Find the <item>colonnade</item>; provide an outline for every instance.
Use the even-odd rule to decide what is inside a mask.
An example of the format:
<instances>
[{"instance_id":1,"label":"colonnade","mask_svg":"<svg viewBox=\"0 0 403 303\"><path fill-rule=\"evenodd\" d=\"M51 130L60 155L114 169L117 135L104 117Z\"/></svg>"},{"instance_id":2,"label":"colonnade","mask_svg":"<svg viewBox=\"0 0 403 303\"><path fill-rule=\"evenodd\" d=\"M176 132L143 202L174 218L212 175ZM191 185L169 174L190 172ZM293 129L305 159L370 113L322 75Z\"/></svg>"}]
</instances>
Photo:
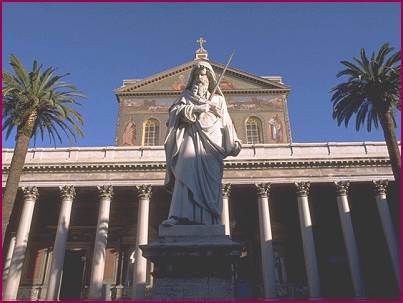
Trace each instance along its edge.
<instances>
[{"instance_id":1,"label":"colonnade","mask_svg":"<svg viewBox=\"0 0 403 303\"><path fill-rule=\"evenodd\" d=\"M34 209L39 193L37 187L22 187L24 196L23 207L16 234L12 235L4 264L3 275L3 300L16 300L17 296ZM309 294L310 299L321 299L321 288L309 204L309 198L310 182L299 182L295 184L300 228ZM271 183L266 183L255 184L257 196L260 238L262 273L264 292L264 299L273 300L277 298L274 265L272 228L269 203ZM89 299L97 300L102 299L102 286L105 267L105 257L109 226L110 208L113 198L113 187L109 185L97 186L99 197L99 208L91 270L89 292ZM66 245L70 224L70 216L75 197L75 188L71 186L59 186L61 204L46 295L46 300L57 300L59 296ZM349 182L345 181L334 182L337 195L337 205L354 292L356 298L365 298L365 292L356 240L353 229L348 198ZM146 281L147 261L142 255L140 245L148 244L149 208L152 189L151 185L138 185L137 189L139 201L135 250L135 261L133 273L133 279L132 298L138 300L144 299ZM400 288L400 262L397 242L386 197L387 181L373 181L377 207L396 279ZM231 184L224 184L222 188L223 200L222 222L225 226L225 234L230 236L230 225L228 201L230 197Z\"/></svg>"}]
</instances>

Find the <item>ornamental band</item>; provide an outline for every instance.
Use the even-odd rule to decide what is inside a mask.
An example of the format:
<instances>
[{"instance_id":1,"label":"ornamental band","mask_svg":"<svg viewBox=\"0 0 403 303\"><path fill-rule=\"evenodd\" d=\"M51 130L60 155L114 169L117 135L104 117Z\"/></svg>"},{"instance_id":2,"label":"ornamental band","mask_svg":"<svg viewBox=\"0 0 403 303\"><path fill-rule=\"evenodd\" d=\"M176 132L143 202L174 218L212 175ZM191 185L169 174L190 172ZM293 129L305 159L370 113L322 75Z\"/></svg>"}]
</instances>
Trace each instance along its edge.
<instances>
[{"instance_id":1,"label":"ornamental band","mask_svg":"<svg viewBox=\"0 0 403 303\"><path fill-rule=\"evenodd\" d=\"M228 113L225 99L220 89L215 90L219 93L210 96L217 84L216 78L212 67L208 62L200 61L193 66L186 88L169 109L168 130L164 144L167 164L165 184L172 193L172 198L168 218L161 223L165 226L170 226L178 224L219 224L222 207L221 181L223 176L224 158L238 155L241 149L241 143L238 138L231 119Z\"/></svg>"}]
</instances>

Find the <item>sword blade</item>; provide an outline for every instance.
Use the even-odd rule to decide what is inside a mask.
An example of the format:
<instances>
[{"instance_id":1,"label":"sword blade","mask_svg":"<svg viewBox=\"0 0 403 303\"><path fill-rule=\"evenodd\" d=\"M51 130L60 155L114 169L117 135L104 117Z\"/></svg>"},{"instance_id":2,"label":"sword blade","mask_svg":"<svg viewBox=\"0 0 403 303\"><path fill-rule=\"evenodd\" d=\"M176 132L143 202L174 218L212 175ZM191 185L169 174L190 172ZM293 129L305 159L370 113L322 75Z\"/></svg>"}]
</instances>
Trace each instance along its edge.
<instances>
[{"instance_id":1,"label":"sword blade","mask_svg":"<svg viewBox=\"0 0 403 303\"><path fill-rule=\"evenodd\" d=\"M226 71L230 63L235 52L235 49L230 56L228 61L223 70L223 71L220 76L210 96L209 100L211 100L213 96L218 88L220 83L223 78Z\"/></svg>"}]
</instances>

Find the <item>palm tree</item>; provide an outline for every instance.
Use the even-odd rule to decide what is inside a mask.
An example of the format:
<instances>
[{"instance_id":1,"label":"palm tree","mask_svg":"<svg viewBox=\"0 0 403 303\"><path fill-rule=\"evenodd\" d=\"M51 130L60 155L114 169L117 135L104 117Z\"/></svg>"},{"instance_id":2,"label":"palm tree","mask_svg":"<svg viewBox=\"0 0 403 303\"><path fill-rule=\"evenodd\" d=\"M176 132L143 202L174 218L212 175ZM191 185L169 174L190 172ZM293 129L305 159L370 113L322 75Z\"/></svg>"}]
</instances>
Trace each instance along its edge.
<instances>
[{"instance_id":1,"label":"palm tree","mask_svg":"<svg viewBox=\"0 0 403 303\"><path fill-rule=\"evenodd\" d=\"M56 139L62 142L60 131L65 134L69 141L76 139L76 135L83 137L81 127L83 120L81 116L72 106L79 105L76 98L85 97L72 85L61 80L67 75L55 75L55 69L51 67L43 70L41 65L34 61L32 71L28 72L16 56L11 54L9 62L15 74L6 71L2 72L2 120L6 138L16 129L16 143L3 196L2 212L2 237L3 241L13 207L29 144L31 138L40 135L43 141L44 133L48 135L50 140L56 143Z\"/></svg>"},{"instance_id":2,"label":"palm tree","mask_svg":"<svg viewBox=\"0 0 403 303\"><path fill-rule=\"evenodd\" d=\"M345 61L340 61L346 68L337 74L337 77L348 76L347 81L339 84L332 89L333 94L331 100L333 104L333 119L336 119L339 126L344 122L346 128L351 118L355 116L355 124L357 132L362 126L366 125L367 131L370 132L373 126L378 129L379 123L383 130L395 180L398 185L400 185L400 172L401 164L400 153L395 134L396 123L394 117L394 111L401 110L400 95L401 82L400 75L400 67L401 54L400 50L394 53L391 51L395 50L386 43L381 46L377 53L372 53L371 58L367 58L365 50L361 48L360 58L353 58L353 62Z\"/></svg>"}]
</instances>

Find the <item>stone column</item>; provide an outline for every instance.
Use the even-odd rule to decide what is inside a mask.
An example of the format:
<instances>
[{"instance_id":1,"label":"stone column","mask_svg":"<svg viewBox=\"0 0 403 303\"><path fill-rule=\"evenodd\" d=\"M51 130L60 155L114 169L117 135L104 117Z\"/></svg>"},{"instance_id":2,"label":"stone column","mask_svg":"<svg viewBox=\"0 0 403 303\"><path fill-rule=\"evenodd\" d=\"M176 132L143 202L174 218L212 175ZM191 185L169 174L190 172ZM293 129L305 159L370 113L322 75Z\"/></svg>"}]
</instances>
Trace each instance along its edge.
<instances>
[{"instance_id":1,"label":"stone column","mask_svg":"<svg viewBox=\"0 0 403 303\"><path fill-rule=\"evenodd\" d=\"M231 184L223 184L222 187L223 207L221 215L221 222L225 227L225 235L230 235L230 226L229 207L229 199L231 187Z\"/></svg>"},{"instance_id":2,"label":"stone column","mask_svg":"<svg viewBox=\"0 0 403 303\"><path fill-rule=\"evenodd\" d=\"M4 289L7 279L10 267L12 257L15 246L16 240L16 236L15 232L12 232L10 238L10 242L5 260L4 259L3 272L3 276L2 280L3 282L2 286L3 288L3 292L4 294Z\"/></svg>"},{"instance_id":3,"label":"stone column","mask_svg":"<svg viewBox=\"0 0 403 303\"><path fill-rule=\"evenodd\" d=\"M313 235L312 225L309 207L308 198L308 194L310 186L310 182L298 182L300 183L295 183L297 190L298 209L299 215L300 226L302 238L304 255L306 271L307 275L310 299L316 299L320 298L320 281L318 268L315 247Z\"/></svg>"},{"instance_id":4,"label":"stone column","mask_svg":"<svg viewBox=\"0 0 403 303\"><path fill-rule=\"evenodd\" d=\"M54 245L52 261L48 286L46 298L48 300L58 300L62 276L65 253L66 244L69 230L72 205L75 195L75 190L73 186L61 186L59 187L61 198L61 207L59 215L58 223Z\"/></svg>"},{"instance_id":5,"label":"stone column","mask_svg":"<svg viewBox=\"0 0 403 303\"><path fill-rule=\"evenodd\" d=\"M358 251L356 241L352 224L351 219L351 215L348 200L348 194L349 182L345 181L335 182L337 193L337 202L339 215L341 223L342 230L346 251L348 257L350 272L354 289L356 299L363 299L365 295L364 285L361 271Z\"/></svg>"},{"instance_id":6,"label":"stone column","mask_svg":"<svg viewBox=\"0 0 403 303\"><path fill-rule=\"evenodd\" d=\"M107 241L109 222L110 206L113 194L113 187L109 185L105 185L103 186L98 186L100 201L98 219L96 232L96 236L94 246L94 250L92 260L92 266L90 282L89 293L89 299L102 300L102 287L105 265L105 258Z\"/></svg>"},{"instance_id":7,"label":"stone column","mask_svg":"<svg viewBox=\"0 0 403 303\"><path fill-rule=\"evenodd\" d=\"M135 253L135 257L133 275L133 299L137 300L141 300L145 298L145 290L147 275L147 259L143 257L143 253L139 246L144 245L148 243L148 234L149 212L149 205L151 196L151 192L152 188L151 185L141 185L136 187L138 191L139 204L137 222L137 231Z\"/></svg>"},{"instance_id":8,"label":"stone column","mask_svg":"<svg viewBox=\"0 0 403 303\"><path fill-rule=\"evenodd\" d=\"M389 253L392 263L393 269L395 276L399 289L401 289L400 264L399 251L395 233L394 229L386 196L386 193L388 182L387 180L380 180L378 181L373 181L375 192L376 203L381 221L382 226L388 248Z\"/></svg>"},{"instance_id":9,"label":"stone column","mask_svg":"<svg viewBox=\"0 0 403 303\"><path fill-rule=\"evenodd\" d=\"M4 287L3 300L16 300L21 277L22 270L28 241L35 204L39 195L37 187L23 187L22 189L24 196L24 203L19 224L17 230L15 246L11 260L7 281Z\"/></svg>"},{"instance_id":10,"label":"stone column","mask_svg":"<svg viewBox=\"0 0 403 303\"><path fill-rule=\"evenodd\" d=\"M276 288L276 283L274 267L273 240L272 235L270 215L269 207L268 202L268 196L270 189L270 184L266 183L262 184L255 184L257 190L258 202L259 225L260 237L261 254L262 262L262 275L264 287L264 299L274 299L277 297Z\"/></svg>"}]
</instances>

